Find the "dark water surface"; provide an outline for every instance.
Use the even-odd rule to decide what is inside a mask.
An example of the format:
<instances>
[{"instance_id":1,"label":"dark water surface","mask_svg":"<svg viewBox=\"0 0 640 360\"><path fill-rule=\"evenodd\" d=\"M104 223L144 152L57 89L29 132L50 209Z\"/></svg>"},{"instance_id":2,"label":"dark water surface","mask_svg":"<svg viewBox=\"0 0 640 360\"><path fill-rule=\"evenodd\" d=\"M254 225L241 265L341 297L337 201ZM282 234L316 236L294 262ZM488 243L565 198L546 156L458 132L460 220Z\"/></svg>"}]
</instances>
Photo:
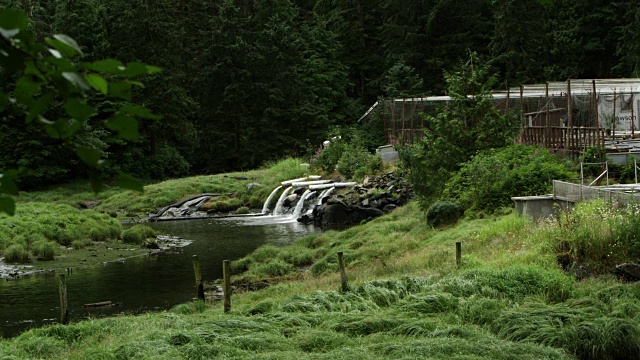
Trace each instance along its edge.
<instances>
[{"instance_id":1,"label":"dark water surface","mask_svg":"<svg viewBox=\"0 0 640 360\"><path fill-rule=\"evenodd\" d=\"M297 238L317 230L312 227L283 219L279 221L269 218L249 218L241 220L189 220L149 223L159 232L185 238L194 242L176 253L161 253L149 256L128 259L124 261L89 267L73 269L67 280L69 309L71 321L76 321L87 317L108 315L120 313L136 313L149 310L164 309L189 301L195 296L195 282L191 256L198 255L205 281L221 278L223 260L233 260L244 256L264 244L287 245ZM57 321L59 317L59 301L57 276L40 275L13 281L0 281L0 336L8 337L13 336L26 329ZM84 308L82 304L111 301L120 305L104 308Z\"/></svg>"}]
</instances>

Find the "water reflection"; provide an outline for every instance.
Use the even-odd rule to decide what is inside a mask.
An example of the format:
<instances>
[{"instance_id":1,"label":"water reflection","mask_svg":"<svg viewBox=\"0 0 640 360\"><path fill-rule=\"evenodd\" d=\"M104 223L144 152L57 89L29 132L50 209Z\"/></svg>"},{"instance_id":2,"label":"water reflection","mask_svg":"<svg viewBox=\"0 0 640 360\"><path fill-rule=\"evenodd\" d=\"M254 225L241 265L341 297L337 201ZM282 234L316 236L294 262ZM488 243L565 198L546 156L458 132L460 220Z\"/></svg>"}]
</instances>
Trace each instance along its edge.
<instances>
[{"instance_id":1,"label":"water reflection","mask_svg":"<svg viewBox=\"0 0 640 360\"><path fill-rule=\"evenodd\" d=\"M155 309L164 309L190 300L196 295L191 257L198 254L205 281L222 277L222 260L233 260L244 256L264 244L287 245L297 238L316 231L312 226L304 225L283 217L266 216L258 218L239 218L177 221L149 223L160 232L195 241L177 253L163 253L85 268L76 268L67 276L69 308L72 321L92 316L100 316L124 312L134 313ZM57 276L35 276L15 281L0 282L0 335L12 336L29 327L45 324L59 317ZM110 301L119 305L105 308L86 308L82 305L95 302Z\"/></svg>"}]
</instances>

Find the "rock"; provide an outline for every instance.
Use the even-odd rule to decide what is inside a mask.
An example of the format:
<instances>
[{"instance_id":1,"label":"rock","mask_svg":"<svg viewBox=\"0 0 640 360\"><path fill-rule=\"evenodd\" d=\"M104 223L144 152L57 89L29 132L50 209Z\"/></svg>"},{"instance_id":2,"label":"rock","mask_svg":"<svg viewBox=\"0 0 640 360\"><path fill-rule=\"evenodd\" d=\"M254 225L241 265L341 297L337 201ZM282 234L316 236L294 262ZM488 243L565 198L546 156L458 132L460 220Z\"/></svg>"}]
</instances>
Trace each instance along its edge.
<instances>
[{"instance_id":1,"label":"rock","mask_svg":"<svg viewBox=\"0 0 640 360\"><path fill-rule=\"evenodd\" d=\"M286 197L283 204L285 205L283 206L291 207L292 204L295 203L299 196L299 195L294 193Z\"/></svg>"},{"instance_id":2,"label":"rock","mask_svg":"<svg viewBox=\"0 0 640 360\"><path fill-rule=\"evenodd\" d=\"M324 206L320 225L324 228L341 228L350 225L349 217L348 215L349 209L344 203L338 202L332 204L328 204Z\"/></svg>"},{"instance_id":3,"label":"rock","mask_svg":"<svg viewBox=\"0 0 640 360\"><path fill-rule=\"evenodd\" d=\"M305 224L310 224L314 222L314 221L313 217L307 214L305 214L296 220L299 222Z\"/></svg>"},{"instance_id":4,"label":"rock","mask_svg":"<svg viewBox=\"0 0 640 360\"><path fill-rule=\"evenodd\" d=\"M615 269L615 273L619 276L628 281L640 281L640 263L624 263L616 266Z\"/></svg>"},{"instance_id":5,"label":"rock","mask_svg":"<svg viewBox=\"0 0 640 360\"><path fill-rule=\"evenodd\" d=\"M251 183L246 186L246 191L249 192L253 191L255 189L263 186L262 184L258 183Z\"/></svg>"},{"instance_id":6,"label":"rock","mask_svg":"<svg viewBox=\"0 0 640 360\"><path fill-rule=\"evenodd\" d=\"M82 201L77 203L77 208L82 209L93 209L98 206L101 202L102 201Z\"/></svg>"},{"instance_id":7,"label":"rock","mask_svg":"<svg viewBox=\"0 0 640 360\"><path fill-rule=\"evenodd\" d=\"M386 204L382 209L383 212L387 213L392 211L397 208L397 205L393 204Z\"/></svg>"},{"instance_id":8,"label":"rock","mask_svg":"<svg viewBox=\"0 0 640 360\"><path fill-rule=\"evenodd\" d=\"M566 252L557 255L557 260L558 264L562 267L563 270L568 270L570 265L571 265L572 261L570 253Z\"/></svg>"},{"instance_id":9,"label":"rock","mask_svg":"<svg viewBox=\"0 0 640 360\"><path fill-rule=\"evenodd\" d=\"M324 198L321 206L316 206L310 216L299 218L300 222L308 222L312 221L318 226L325 228L345 228L381 216L385 213L392 211L398 207L407 203L414 193L413 188L393 171L382 176L366 178L363 184L357 185L350 190Z\"/></svg>"}]
</instances>

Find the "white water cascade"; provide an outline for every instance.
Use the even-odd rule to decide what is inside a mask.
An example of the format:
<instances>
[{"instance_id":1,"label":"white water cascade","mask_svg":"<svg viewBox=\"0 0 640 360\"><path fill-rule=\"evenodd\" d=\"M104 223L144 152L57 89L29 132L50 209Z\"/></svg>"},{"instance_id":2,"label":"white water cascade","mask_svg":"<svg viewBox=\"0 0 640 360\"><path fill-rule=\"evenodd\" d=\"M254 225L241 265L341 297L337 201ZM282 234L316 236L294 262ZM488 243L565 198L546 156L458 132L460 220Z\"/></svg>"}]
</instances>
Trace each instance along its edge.
<instances>
[{"instance_id":1,"label":"white water cascade","mask_svg":"<svg viewBox=\"0 0 640 360\"><path fill-rule=\"evenodd\" d=\"M286 198L293 189L293 188L294 187L290 186L289 187L285 189L278 200L273 212L273 215L281 215L283 211L283 205Z\"/></svg>"},{"instance_id":2,"label":"white water cascade","mask_svg":"<svg viewBox=\"0 0 640 360\"><path fill-rule=\"evenodd\" d=\"M301 216L303 208L304 208L304 204L306 200L311 194L315 193L310 190L306 190L296 205L292 218L295 219L299 218Z\"/></svg>"},{"instance_id":3,"label":"white water cascade","mask_svg":"<svg viewBox=\"0 0 640 360\"><path fill-rule=\"evenodd\" d=\"M335 191L335 187L331 187L331 188L323 190L323 191L318 198L317 206L322 205L322 203L323 199L329 196Z\"/></svg>"},{"instance_id":4,"label":"white water cascade","mask_svg":"<svg viewBox=\"0 0 640 360\"><path fill-rule=\"evenodd\" d=\"M267 214L269 211L269 205L276 194L282 187L283 186L279 186L274 190L273 190L265 202L262 209L262 214Z\"/></svg>"}]
</instances>

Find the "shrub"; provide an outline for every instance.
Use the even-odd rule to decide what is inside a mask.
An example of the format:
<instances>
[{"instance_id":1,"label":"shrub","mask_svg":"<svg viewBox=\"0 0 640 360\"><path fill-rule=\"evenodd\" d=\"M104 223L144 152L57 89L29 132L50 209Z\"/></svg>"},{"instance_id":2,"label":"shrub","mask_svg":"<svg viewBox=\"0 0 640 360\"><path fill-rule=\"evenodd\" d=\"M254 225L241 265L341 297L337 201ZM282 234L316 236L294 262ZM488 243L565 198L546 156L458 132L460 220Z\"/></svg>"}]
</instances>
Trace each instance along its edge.
<instances>
[{"instance_id":1,"label":"shrub","mask_svg":"<svg viewBox=\"0 0 640 360\"><path fill-rule=\"evenodd\" d=\"M131 227L131 228L124 230L122 234L122 238L125 243L140 244L144 243L144 241L148 238L154 237L156 235L154 230L150 227L142 224L138 224Z\"/></svg>"},{"instance_id":2,"label":"shrub","mask_svg":"<svg viewBox=\"0 0 640 360\"><path fill-rule=\"evenodd\" d=\"M453 224L457 222L461 214L461 209L456 203L448 201L438 201L429 207L426 215L428 224L434 227L438 227L444 225Z\"/></svg>"},{"instance_id":3,"label":"shrub","mask_svg":"<svg viewBox=\"0 0 640 360\"><path fill-rule=\"evenodd\" d=\"M336 167L339 161L342 157L346 146L342 140L337 140L331 142L326 148L322 149L317 159L313 162L312 166L312 170L320 170L326 173L332 173L336 171Z\"/></svg>"},{"instance_id":4,"label":"shrub","mask_svg":"<svg viewBox=\"0 0 640 360\"><path fill-rule=\"evenodd\" d=\"M90 237L92 241L100 242L102 241L106 241L109 237L109 229L105 227L99 226L100 227L95 227L90 230L89 233L89 237Z\"/></svg>"},{"instance_id":5,"label":"shrub","mask_svg":"<svg viewBox=\"0 0 640 360\"><path fill-rule=\"evenodd\" d=\"M551 192L552 180L574 179L576 175L568 161L562 159L543 148L516 144L497 150L489 150L481 152L467 162L447 181L443 195L448 198L454 199L464 208L470 210L481 210L491 212L503 206L511 206L511 196L541 195Z\"/></svg>"},{"instance_id":6,"label":"shrub","mask_svg":"<svg viewBox=\"0 0 640 360\"><path fill-rule=\"evenodd\" d=\"M75 240L71 243L71 247L75 250L78 250L83 249L87 246L86 242L82 240Z\"/></svg>"},{"instance_id":7,"label":"shrub","mask_svg":"<svg viewBox=\"0 0 640 360\"><path fill-rule=\"evenodd\" d=\"M4 252L5 261L11 263L27 263L31 261L29 254L22 245L14 244L7 247Z\"/></svg>"},{"instance_id":8,"label":"shrub","mask_svg":"<svg viewBox=\"0 0 640 360\"><path fill-rule=\"evenodd\" d=\"M373 172L381 169L381 166L377 168L377 165L381 165L381 162L374 159L380 156L373 155L363 149L357 148L347 148L338 162L336 168L340 174L349 179L356 178L363 178L368 173L373 173Z\"/></svg>"},{"instance_id":9,"label":"shrub","mask_svg":"<svg viewBox=\"0 0 640 360\"><path fill-rule=\"evenodd\" d=\"M45 240L41 240L34 243L32 247L33 249L33 254L40 260L53 260L55 256L55 251L58 245L54 242Z\"/></svg>"},{"instance_id":10,"label":"shrub","mask_svg":"<svg viewBox=\"0 0 640 360\"><path fill-rule=\"evenodd\" d=\"M245 206L242 206L236 210L236 214L248 214L250 213L250 209L249 208Z\"/></svg>"}]
</instances>

